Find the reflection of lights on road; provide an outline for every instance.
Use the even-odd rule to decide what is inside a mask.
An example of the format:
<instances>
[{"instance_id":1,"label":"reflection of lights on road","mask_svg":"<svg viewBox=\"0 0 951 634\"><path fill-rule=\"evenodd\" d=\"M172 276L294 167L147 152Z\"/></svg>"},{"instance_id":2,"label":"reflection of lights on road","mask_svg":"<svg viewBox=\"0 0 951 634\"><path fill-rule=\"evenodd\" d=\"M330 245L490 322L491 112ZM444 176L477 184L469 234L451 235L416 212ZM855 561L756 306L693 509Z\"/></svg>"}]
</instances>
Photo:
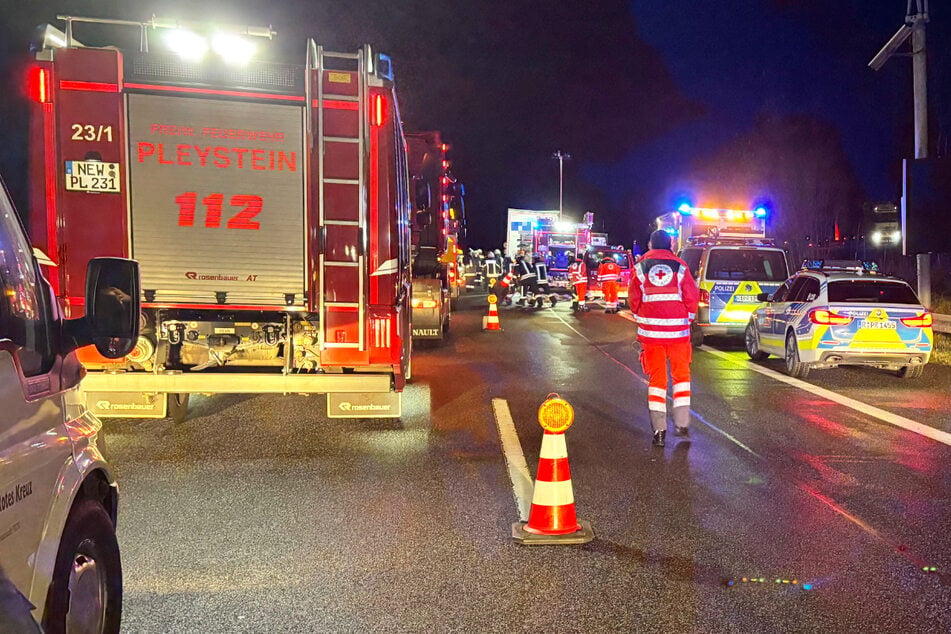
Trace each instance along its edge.
<instances>
[{"instance_id":1,"label":"reflection of lights on road","mask_svg":"<svg viewBox=\"0 0 951 634\"><path fill-rule=\"evenodd\" d=\"M733 587L738 584L767 584L769 580L765 577L742 577L738 579L729 579L725 580L725 585L729 587ZM806 591L812 590L815 586L809 582L801 582L795 578L791 579L785 578L775 578L773 585L796 586Z\"/></svg>"}]
</instances>

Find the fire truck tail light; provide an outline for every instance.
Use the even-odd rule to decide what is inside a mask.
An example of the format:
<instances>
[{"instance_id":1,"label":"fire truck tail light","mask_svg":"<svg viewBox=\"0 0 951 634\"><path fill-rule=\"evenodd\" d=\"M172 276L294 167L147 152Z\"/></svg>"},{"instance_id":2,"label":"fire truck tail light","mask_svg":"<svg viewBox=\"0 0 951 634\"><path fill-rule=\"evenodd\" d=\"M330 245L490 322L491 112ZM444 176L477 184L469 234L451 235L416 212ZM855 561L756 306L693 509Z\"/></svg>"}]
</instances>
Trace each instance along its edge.
<instances>
[{"instance_id":1,"label":"fire truck tail light","mask_svg":"<svg viewBox=\"0 0 951 634\"><path fill-rule=\"evenodd\" d=\"M903 325L911 327L931 327L933 324L933 318L931 313L926 312L926 313L914 317L902 318L901 321Z\"/></svg>"},{"instance_id":2,"label":"fire truck tail light","mask_svg":"<svg viewBox=\"0 0 951 634\"><path fill-rule=\"evenodd\" d=\"M853 317L836 313L825 309L813 309L809 314L810 321L818 325L848 325L853 321Z\"/></svg>"},{"instance_id":3,"label":"fire truck tail light","mask_svg":"<svg viewBox=\"0 0 951 634\"><path fill-rule=\"evenodd\" d=\"M49 72L46 68L34 67L30 69L28 79L28 94L31 99L40 103L48 103L50 100L50 91Z\"/></svg>"},{"instance_id":4,"label":"fire truck tail light","mask_svg":"<svg viewBox=\"0 0 951 634\"><path fill-rule=\"evenodd\" d=\"M373 125L378 126L382 126L386 115L386 102L383 95L375 95L372 100L372 105L371 120Z\"/></svg>"},{"instance_id":5,"label":"fire truck tail light","mask_svg":"<svg viewBox=\"0 0 951 634\"><path fill-rule=\"evenodd\" d=\"M382 348L388 348L392 346L393 330L392 323L389 317L375 317L371 319L371 334L373 343L373 347Z\"/></svg>"}]
</instances>

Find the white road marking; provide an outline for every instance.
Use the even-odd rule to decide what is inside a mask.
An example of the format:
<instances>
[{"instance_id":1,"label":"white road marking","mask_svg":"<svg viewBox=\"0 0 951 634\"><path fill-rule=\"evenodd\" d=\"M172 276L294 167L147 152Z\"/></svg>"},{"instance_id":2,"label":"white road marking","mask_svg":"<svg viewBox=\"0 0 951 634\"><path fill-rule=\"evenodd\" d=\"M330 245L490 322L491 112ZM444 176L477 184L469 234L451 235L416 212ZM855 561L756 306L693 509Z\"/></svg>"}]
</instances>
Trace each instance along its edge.
<instances>
[{"instance_id":1,"label":"white road marking","mask_svg":"<svg viewBox=\"0 0 951 634\"><path fill-rule=\"evenodd\" d=\"M528 521L534 485L507 402L505 399L493 398L492 404L496 422L506 461L515 499L520 521Z\"/></svg>"},{"instance_id":2,"label":"white road marking","mask_svg":"<svg viewBox=\"0 0 951 634\"><path fill-rule=\"evenodd\" d=\"M749 360L739 359L729 354L705 345L700 349L740 366L744 366L771 378L798 388L900 428L919 434L941 443L951 446L951 434L917 422L907 418L878 408L851 398L761 366Z\"/></svg>"}]
</instances>

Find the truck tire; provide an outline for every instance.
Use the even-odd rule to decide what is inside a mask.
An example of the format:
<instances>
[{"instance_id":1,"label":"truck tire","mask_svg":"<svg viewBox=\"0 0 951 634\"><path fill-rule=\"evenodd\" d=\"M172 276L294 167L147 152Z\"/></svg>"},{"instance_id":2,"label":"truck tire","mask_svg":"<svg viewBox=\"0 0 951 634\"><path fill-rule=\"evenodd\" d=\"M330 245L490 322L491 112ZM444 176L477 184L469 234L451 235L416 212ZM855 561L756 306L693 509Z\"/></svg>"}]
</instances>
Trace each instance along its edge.
<instances>
[{"instance_id":1,"label":"truck tire","mask_svg":"<svg viewBox=\"0 0 951 634\"><path fill-rule=\"evenodd\" d=\"M62 534L46 603L43 627L48 634L58 634L66 632L89 632L107 634L118 633L121 619L122 593L122 573L119 549L113 524L105 509L96 501L82 498L71 509Z\"/></svg>"},{"instance_id":2,"label":"truck tire","mask_svg":"<svg viewBox=\"0 0 951 634\"><path fill-rule=\"evenodd\" d=\"M189 397L189 393L169 393L167 396L167 416L176 424L181 424L186 420L188 411Z\"/></svg>"}]
</instances>

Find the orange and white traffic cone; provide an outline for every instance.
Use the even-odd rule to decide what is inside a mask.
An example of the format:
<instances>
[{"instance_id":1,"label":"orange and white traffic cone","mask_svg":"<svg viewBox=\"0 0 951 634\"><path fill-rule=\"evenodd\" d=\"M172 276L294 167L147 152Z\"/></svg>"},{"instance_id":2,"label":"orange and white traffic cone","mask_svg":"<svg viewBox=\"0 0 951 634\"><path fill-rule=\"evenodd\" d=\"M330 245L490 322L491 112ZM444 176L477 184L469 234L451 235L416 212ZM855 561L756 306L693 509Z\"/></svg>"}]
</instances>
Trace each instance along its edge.
<instances>
[{"instance_id":1,"label":"orange and white traffic cone","mask_svg":"<svg viewBox=\"0 0 951 634\"><path fill-rule=\"evenodd\" d=\"M502 331L501 330L497 305L498 299L495 295L490 294L488 297L489 307L489 312L483 323L483 329L487 330Z\"/></svg>"},{"instance_id":2,"label":"orange and white traffic cone","mask_svg":"<svg viewBox=\"0 0 951 634\"><path fill-rule=\"evenodd\" d=\"M512 525L512 536L518 543L529 545L562 544L585 544L595 537L590 523L577 519L564 433L573 419L573 411L568 403L554 395L542 405L539 411L539 421L545 429L543 437L531 508L527 522L518 522ZM542 411L549 405L548 413Z\"/></svg>"}]
</instances>

